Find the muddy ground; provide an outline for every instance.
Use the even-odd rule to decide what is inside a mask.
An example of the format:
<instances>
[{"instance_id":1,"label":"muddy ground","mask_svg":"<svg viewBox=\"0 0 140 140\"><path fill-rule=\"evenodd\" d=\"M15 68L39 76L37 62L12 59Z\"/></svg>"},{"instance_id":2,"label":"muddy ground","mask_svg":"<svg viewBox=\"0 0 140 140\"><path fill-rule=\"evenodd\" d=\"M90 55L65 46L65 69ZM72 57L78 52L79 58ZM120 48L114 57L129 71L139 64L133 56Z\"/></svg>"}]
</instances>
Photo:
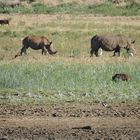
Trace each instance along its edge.
<instances>
[{"instance_id":1,"label":"muddy ground","mask_svg":"<svg viewBox=\"0 0 140 140\"><path fill-rule=\"evenodd\" d=\"M140 104L138 103L132 104L128 103L108 104L97 103L91 104L84 104L66 103L59 105L48 105L44 106L32 105L25 106L27 105L0 105L0 140L140 140Z\"/></svg>"}]
</instances>

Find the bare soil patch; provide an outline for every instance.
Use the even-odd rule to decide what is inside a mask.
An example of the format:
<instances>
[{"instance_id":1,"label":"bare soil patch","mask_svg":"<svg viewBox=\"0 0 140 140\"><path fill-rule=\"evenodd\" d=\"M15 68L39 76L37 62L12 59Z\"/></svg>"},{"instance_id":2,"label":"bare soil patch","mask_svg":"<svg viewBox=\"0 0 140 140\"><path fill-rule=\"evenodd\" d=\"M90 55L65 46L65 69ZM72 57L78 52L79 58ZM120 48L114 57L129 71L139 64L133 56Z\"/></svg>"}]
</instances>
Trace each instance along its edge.
<instances>
[{"instance_id":1,"label":"bare soil patch","mask_svg":"<svg viewBox=\"0 0 140 140\"><path fill-rule=\"evenodd\" d=\"M32 105L25 106L27 105L0 105L0 139L11 140L19 139L17 140L26 139L42 140L47 139L51 140L58 139L76 139L83 140L87 139L98 140L140 140L140 107L139 103L133 104L120 103L116 104L110 104L106 107L102 105L102 103L87 104L65 103L67 104L55 105L48 105L44 106Z\"/></svg>"}]
</instances>

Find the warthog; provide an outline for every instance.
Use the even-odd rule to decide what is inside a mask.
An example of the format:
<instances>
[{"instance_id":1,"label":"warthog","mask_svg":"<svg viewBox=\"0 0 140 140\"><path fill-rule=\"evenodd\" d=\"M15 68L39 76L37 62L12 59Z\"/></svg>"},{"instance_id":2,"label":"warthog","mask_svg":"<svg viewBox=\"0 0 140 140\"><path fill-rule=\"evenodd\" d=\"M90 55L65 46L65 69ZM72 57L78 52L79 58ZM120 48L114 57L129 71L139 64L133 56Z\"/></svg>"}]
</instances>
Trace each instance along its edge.
<instances>
[{"instance_id":1,"label":"warthog","mask_svg":"<svg viewBox=\"0 0 140 140\"><path fill-rule=\"evenodd\" d=\"M121 80L122 81L129 81L131 79L129 75L122 73L118 73L120 74L114 74L116 75L112 76L112 80L115 81Z\"/></svg>"},{"instance_id":2,"label":"warthog","mask_svg":"<svg viewBox=\"0 0 140 140\"><path fill-rule=\"evenodd\" d=\"M126 49L127 53L130 53L130 51L132 56L134 54L132 53L133 51L136 55L136 52L134 48L134 43L135 43L134 39L133 41L129 38L127 36L121 35L95 35L91 40L91 49L90 53L92 57L94 53L96 56L100 56L98 55L98 51L100 48L105 51L114 51L114 54L113 55L114 57L117 52L119 57L120 56L120 52L121 48L122 48Z\"/></svg>"},{"instance_id":3,"label":"warthog","mask_svg":"<svg viewBox=\"0 0 140 140\"><path fill-rule=\"evenodd\" d=\"M1 25L8 24L9 26L9 23L10 19L0 19L0 23Z\"/></svg>"},{"instance_id":4,"label":"warthog","mask_svg":"<svg viewBox=\"0 0 140 140\"><path fill-rule=\"evenodd\" d=\"M5 7L5 6L9 6L13 7L19 5L20 5L20 0L0 0L0 6Z\"/></svg>"},{"instance_id":5,"label":"warthog","mask_svg":"<svg viewBox=\"0 0 140 140\"><path fill-rule=\"evenodd\" d=\"M19 52L16 56L15 54L15 57L20 56L22 56L23 52L25 55L27 54L26 51L29 47L35 50L37 50L41 49L42 51L42 55L45 54L45 56L47 52L51 55L58 53L56 52L58 51L53 51L53 45L51 41L49 41L47 37L43 36L29 36L25 37L22 41L23 47L21 49L20 54Z\"/></svg>"}]
</instances>

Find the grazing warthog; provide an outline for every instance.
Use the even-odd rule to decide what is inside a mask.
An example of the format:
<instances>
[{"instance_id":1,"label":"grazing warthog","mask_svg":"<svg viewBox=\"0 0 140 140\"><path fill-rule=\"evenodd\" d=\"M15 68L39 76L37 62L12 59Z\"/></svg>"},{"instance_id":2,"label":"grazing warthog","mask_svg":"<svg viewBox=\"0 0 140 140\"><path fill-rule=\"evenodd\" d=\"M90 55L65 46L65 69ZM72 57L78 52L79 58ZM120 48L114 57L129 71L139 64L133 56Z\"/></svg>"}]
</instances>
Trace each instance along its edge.
<instances>
[{"instance_id":1,"label":"grazing warthog","mask_svg":"<svg viewBox=\"0 0 140 140\"><path fill-rule=\"evenodd\" d=\"M9 26L9 23L10 19L0 19L0 23L1 25L8 24Z\"/></svg>"},{"instance_id":2,"label":"grazing warthog","mask_svg":"<svg viewBox=\"0 0 140 140\"><path fill-rule=\"evenodd\" d=\"M23 46L21 49L20 54L19 52L16 56L15 54L15 57L20 56L22 56L23 52L25 55L27 54L26 51L29 47L35 50L37 50L41 49L42 51L42 55L45 54L45 56L47 52L51 55L58 53L56 52L58 51L53 51L53 45L51 41L49 41L47 37L43 36L28 36L24 38L22 42Z\"/></svg>"},{"instance_id":3,"label":"grazing warthog","mask_svg":"<svg viewBox=\"0 0 140 140\"><path fill-rule=\"evenodd\" d=\"M90 53L92 57L94 53L97 56L99 56L98 52L99 48L100 48L105 51L114 51L114 54L113 55L114 57L117 52L118 54L118 56L120 56L120 52L121 48L122 48L126 49L127 53L131 53L129 54L133 55L132 51L133 52L136 54L136 52L134 48L134 45L135 41L133 41L129 38L123 35L95 35L91 40L91 49Z\"/></svg>"},{"instance_id":4,"label":"grazing warthog","mask_svg":"<svg viewBox=\"0 0 140 140\"><path fill-rule=\"evenodd\" d=\"M3 7L7 6L14 7L20 5L21 1L20 3L20 0L0 0L0 5Z\"/></svg>"},{"instance_id":5,"label":"grazing warthog","mask_svg":"<svg viewBox=\"0 0 140 140\"><path fill-rule=\"evenodd\" d=\"M120 74L114 74L116 75L112 76L112 80L115 81L121 80L122 81L129 81L131 79L129 75L122 73L118 73Z\"/></svg>"}]
</instances>

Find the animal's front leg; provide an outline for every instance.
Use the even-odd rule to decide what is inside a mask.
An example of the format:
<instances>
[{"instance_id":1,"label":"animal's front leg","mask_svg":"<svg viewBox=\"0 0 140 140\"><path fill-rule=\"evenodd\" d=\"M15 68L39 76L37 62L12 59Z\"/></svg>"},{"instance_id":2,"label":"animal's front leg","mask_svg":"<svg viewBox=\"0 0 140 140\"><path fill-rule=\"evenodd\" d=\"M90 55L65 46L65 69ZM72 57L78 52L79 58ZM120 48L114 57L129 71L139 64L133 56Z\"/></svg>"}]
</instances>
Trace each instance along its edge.
<instances>
[{"instance_id":1,"label":"animal's front leg","mask_svg":"<svg viewBox=\"0 0 140 140\"><path fill-rule=\"evenodd\" d=\"M113 56L115 56L116 52L115 50Z\"/></svg>"},{"instance_id":2,"label":"animal's front leg","mask_svg":"<svg viewBox=\"0 0 140 140\"><path fill-rule=\"evenodd\" d=\"M118 55L120 58L120 47L118 50Z\"/></svg>"},{"instance_id":3,"label":"animal's front leg","mask_svg":"<svg viewBox=\"0 0 140 140\"><path fill-rule=\"evenodd\" d=\"M44 51L44 55L45 53L45 56L48 51L44 45L44 50L43 48Z\"/></svg>"},{"instance_id":4,"label":"animal's front leg","mask_svg":"<svg viewBox=\"0 0 140 140\"><path fill-rule=\"evenodd\" d=\"M114 56L115 56L116 54L117 52L119 57L120 55L120 48L121 47L117 46L114 51L113 57Z\"/></svg>"}]
</instances>

